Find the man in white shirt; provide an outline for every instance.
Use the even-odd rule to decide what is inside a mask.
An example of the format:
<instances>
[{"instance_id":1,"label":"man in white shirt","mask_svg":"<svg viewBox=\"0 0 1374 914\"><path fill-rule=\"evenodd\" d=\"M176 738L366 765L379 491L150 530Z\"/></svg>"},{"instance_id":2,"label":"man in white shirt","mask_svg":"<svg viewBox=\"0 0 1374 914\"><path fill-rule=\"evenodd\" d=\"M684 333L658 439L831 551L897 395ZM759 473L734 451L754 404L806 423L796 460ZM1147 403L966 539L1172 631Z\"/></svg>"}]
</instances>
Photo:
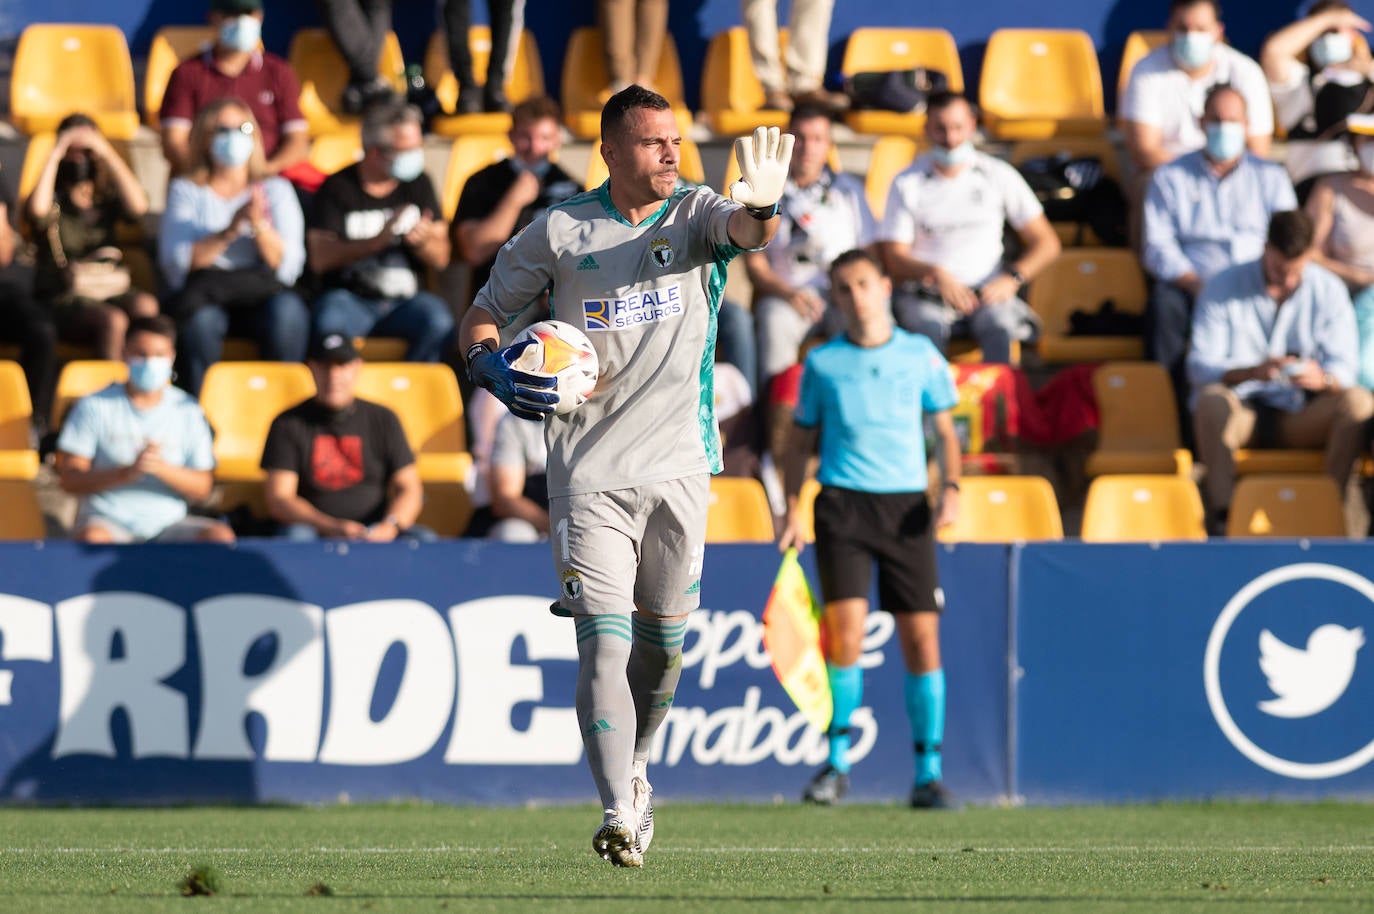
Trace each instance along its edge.
<instances>
[{"instance_id":1,"label":"man in white shirt","mask_svg":"<svg viewBox=\"0 0 1374 914\"><path fill-rule=\"evenodd\" d=\"M1119 108L1128 154L1137 169L1146 172L1204 145L1205 138L1199 126L1205 98L1214 85L1229 84L1243 95L1249 115L1247 126L1247 145L1254 154L1267 157L1274 128L1272 108L1265 76L1257 63L1224 43L1219 3L1214 0L1171 0L1168 24L1170 43L1150 52L1135 65L1124 91Z\"/></svg>"},{"instance_id":2,"label":"man in white shirt","mask_svg":"<svg viewBox=\"0 0 1374 914\"><path fill-rule=\"evenodd\" d=\"M928 102L926 132L932 148L893 180L879 237L882 255L892 280L901 284L893 297L894 316L902 329L925 334L944 352L951 335L968 332L977 339L985 362L1010 363L1012 341L1026 341L1036 335L1033 314L1019 295L1020 289L1060 254L1061 245L1033 191L1013 165L973 148L977 122L973 107L960 93L934 93ZM1023 252L1015 259L1005 258L1003 223L1009 223L1022 242Z\"/></svg>"}]
</instances>

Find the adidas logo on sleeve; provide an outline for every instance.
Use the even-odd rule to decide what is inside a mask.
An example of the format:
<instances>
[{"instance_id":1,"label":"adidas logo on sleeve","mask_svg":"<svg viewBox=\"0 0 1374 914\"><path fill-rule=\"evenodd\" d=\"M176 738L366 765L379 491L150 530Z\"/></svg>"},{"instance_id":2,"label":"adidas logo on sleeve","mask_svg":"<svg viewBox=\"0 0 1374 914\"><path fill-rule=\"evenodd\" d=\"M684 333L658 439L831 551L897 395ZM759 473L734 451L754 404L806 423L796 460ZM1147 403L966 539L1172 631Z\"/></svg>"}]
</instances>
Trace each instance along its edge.
<instances>
[{"instance_id":1,"label":"adidas logo on sleeve","mask_svg":"<svg viewBox=\"0 0 1374 914\"><path fill-rule=\"evenodd\" d=\"M599 265L592 255L587 254L577 266L577 271L595 270L599 270Z\"/></svg>"}]
</instances>

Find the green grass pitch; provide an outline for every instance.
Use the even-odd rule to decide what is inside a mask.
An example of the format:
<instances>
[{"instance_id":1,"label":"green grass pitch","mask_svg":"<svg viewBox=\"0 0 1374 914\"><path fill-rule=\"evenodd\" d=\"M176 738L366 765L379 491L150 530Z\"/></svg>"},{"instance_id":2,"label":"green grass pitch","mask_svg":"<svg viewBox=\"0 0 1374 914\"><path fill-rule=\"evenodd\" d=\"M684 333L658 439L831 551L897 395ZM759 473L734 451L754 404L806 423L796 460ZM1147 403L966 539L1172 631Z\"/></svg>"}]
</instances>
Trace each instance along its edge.
<instances>
[{"instance_id":1,"label":"green grass pitch","mask_svg":"<svg viewBox=\"0 0 1374 914\"><path fill-rule=\"evenodd\" d=\"M591 806L499 809L418 805L310 807L134 809L0 809L0 912L297 911L442 911L637 912L655 909L679 912L1095 911L1368 911L1374 908L1374 807L1356 804L1217 804L1046 809L972 808L957 812L915 812L899 806L857 805L834 808L700 805L663 800L656 806L658 831L643 870L617 870L592 855L589 838L600 817ZM196 868L209 870L219 889L213 897L182 898L181 885Z\"/></svg>"}]
</instances>

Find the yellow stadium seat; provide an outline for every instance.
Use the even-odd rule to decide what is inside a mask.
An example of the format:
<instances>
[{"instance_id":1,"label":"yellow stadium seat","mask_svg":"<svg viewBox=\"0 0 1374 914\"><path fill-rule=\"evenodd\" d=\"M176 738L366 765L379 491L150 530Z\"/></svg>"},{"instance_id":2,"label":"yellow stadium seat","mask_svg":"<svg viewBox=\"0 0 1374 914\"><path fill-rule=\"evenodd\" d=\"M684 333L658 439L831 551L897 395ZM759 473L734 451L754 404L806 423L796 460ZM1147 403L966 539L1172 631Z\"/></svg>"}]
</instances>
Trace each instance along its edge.
<instances>
[{"instance_id":1,"label":"yellow stadium seat","mask_svg":"<svg viewBox=\"0 0 1374 914\"><path fill-rule=\"evenodd\" d=\"M18 541L23 540L40 540L46 537L46 526L33 483L24 479L0 478L0 503L6 507L0 514L0 540Z\"/></svg>"},{"instance_id":2,"label":"yellow stadium seat","mask_svg":"<svg viewBox=\"0 0 1374 914\"><path fill-rule=\"evenodd\" d=\"M814 504L821 487L819 482L813 477L805 480L799 493L797 505L798 517L801 527L804 542L811 543L815 541L814 520Z\"/></svg>"},{"instance_id":3,"label":"yellow stadium seat","mask_svg":"<svg viewBox=\"0 0 1374 914\"><path fill-rule=\"evenodd\" d=\"M215 434L216 480L232 482L255 482L265 478L260 466L263 447L271 422L280 412L313 396L315 388L310 371L304 364L276 362L221 362L210 365L206 373L200 396L200 404Z\"/></svg>"},{"instance_id":4,"label":"yellow stadium seat","mask_svg":"<svg viewBox=\"0 0 1374 914\"><path fill-rule=\"evenodd\" d=\"M1143 315L1147 295L1144 276L1134 252L1123 249L1093 248L1067 249L1031 283L1027 302L1043 322L1036 349L1044 362L1055 363L1141 359L1145 353L1141 336L1070 335L1071 315L1076 310L1092 314L1098 312L1104 302L1110 300L1118 312Z\"/></svg>"},{"instance_id":5,"label":"yellow stadium seat","mask_svg":"<svg viewBox=\"0 0 1374 914\"><path fill-rule=\"evenodd\" d=\"M1099 417L1097 446L1087 459L1085 470L1089 476L1131 474L1170 474L1189 476L1192 465L1191 452L1181 446L1176 402L1168 372L1157 362L1111 362L1101 365L1094 374L1092 381Z\"/></svg>"},{"instance_id":6,"label":"yellow stadium seat","mask_svg":"<svg viewBox=\"0 0 1374 914\"><path fill-rule=\"evenodd\" d=\"M132 59L123 32L114 26L61 23L35 23L23 29L14 54L11 78L10 118L15 127L28 134L54 130L66 115L76 112L88 113L108 138L131 139L139 127Z\"/></svg>"},{"instance_id":7,"label":"yellow stadium seat","mask_svg":"<svg viewBox=\"0 0 1374 914\"><path fill-rule=\"evenodd\" d=\"M1000 140L1041 139L1066 135L1101 135L1106 127L1100 69L1091 37L1081 30L1032 29L998 29L989 38L981 76L979 93L984 126L990 136Z\"/></svg>"},{"instance_id":8,"label":"yellow stadium seat","mask_svg":"<svg viewBox=\"0 0 1374 914\"><path fill-rule=\"evenodd\" d=\"M858 28L849 36L840 70L845 77L861 72L901 70L923 67L941 71L947 77L951 91L964 91L963 73L957 46L951 34L945 29L903 28ZM906 113L892 111L858 110L846 113L845 121L856 132L871 134L889 134L920 136L925 128L925 111Z\"/></svg>"},{"instance_id":9,"label":"yellow stadium seat","mask_svg":"<svg viewBox=\"0 0 1374 914\"><path fill-rule=\"evenodd\" d=\"M401 362L366 362L360 373L356 393L361 398L387 406L398 415L424 480L463 482L472 462L466 450L462 398L453 369L443 364Z\"/></svg>"},{"instance_id":10,"label":"yellow stadium seat","mask_svg":"<svg viewBox=\"0 0 1374 914\"><path fill-rule=\"evenodd\" d=\"M513 148L508 136L493 134L476 134L456 138L450 152L441 199L445 218L451 221L454 217L463 187L468 178L485 167L507 158L513 154Z\"/></svg>"},{"instance_id":11,"label":"yellow stadium seat","mask_svg":"<svg viewBox=\"0 0 1374 914\"><path fill-rule=\"evenodd\" d=\"M68 410L75 400L103 389L112 383L125 383L129 377L126 362L115 360L90 359L70 361L64 365L58 377L51 418L51 428L56 429L60 428Z\"/></svg>"},{"instance_id":12,"label":"yellow stadium seat","mask_svg":"<svg viewBox=\"0 0 1374 914\"><path fill-rule=\"evenodd\" d=\"M338 131L347 124L355 124L358 118L342 114L342 96L350 78L347 66L326 28L303 28L293 35L288 52L288 60L301 83L300 107L312 135ZM384 38L377 72L399 93L405 93L405 65L398 38L394 32L389 31Z\"/></svg>"},{"instance_id":13,"label":"yellow stadium seat","mask_svg":"<svg viewBox=\"0 0 1374 914\"><path fill-rule=\"evenodd\" d=\"M943 542L1006 542L1040 540L1059 540L1063 538L1062 520L1053 488L1045 478L1038 476L962 476L960 480L959 513L956 523L937 531L937 538Z\"/></svg>"},{"instance_id":14,"label":"yellow stadium seat","mask_svg":"<svg viewBox=\"0 0 1374 914\"><path fill-rule=\"evenodd\" d=\"M701 88L702 109L706 122L713 132L722 136L744 135L759 126L784 128L788 122L788 112L764 108L765 92L754 71L747 30L742 26L736 26L715 34L708 45L703 66ZM779 29L780 46L785 49L788 38L788 29Z\"/></svg>"},{"instance_id":15,"label":"yellow stadium seat","mask_svg":"<svg viewBox=\"0 0 1374 914\"><path fill-rule=\"evenodd\" d=\"M470 494L462 482L430 481L423 483L424 501L416 522L443 536L452 537L461 536L466 529L474 512Z\"/></svg>"},{"instance_id":16,"label":"yellow stadium seat","mask_svg":"<svg viewBox=\"0 0 1374 914\"><path fill-rule=\"evenodd\" d=\"M31 447L32 406L25 376L20 365L12 361L0 361L0 478L32 480L37 474L39 463L37 451Z\"/></svg>"},{"instance_id":17,"label":"yellow stadium seat","mask_svg":"<svg viewBox=\"0 0 1374 914\"><path fill-rule=\"evenodd\" d=\"M1252 475L1239 479L1233 492L1227 524L1227 537L1345 537L1346 529L1342 496L1338 486L1331 478L1323 474L1304 474L1300 475Z\"/></svg>"},{"instance_id":18,"label":"yellow stadium seat","mask_svg":"<svg viewBox=\"0 0 1374 914\"><path fill-rule=\"evenodd\" d=\"M957 337L949 340L946 355L947 361L952 364L973 365L983 364L987 361L981 348L975 339L970 337ZM1021 340L1011 340L1009 346L1009 364L1018 367L1021 363Z\"/></svg>"},{"instance_id":19,"label":"yellow stadium seat","mask_svg":"<svg viewBox=\"0 0 1374 914\"><path fill-rule=\"evenodd\" d=\"M363 155L363 150L360 130L357 125L343 127L338 131L316 135L312 138L309 153L310 164L325 174L332 174L360 160Z\"/></svg>"},{"instance_id":20,"label":"yellow stadium seat","mask_svg":"<svg viewBox=\"0 0 1374 914\"><path fill-rule=\"evenodd\" d=\"M363 359L370 362L397 362L404 361L410 344L405 338L389 337L355 337L353 342L355 347Z\"/></svg>"},{"instance_id":21,"label":"yellow stadium seat","mask_svg":"<svg viewBox=\"0 0 1374 914\"><path fill-rule=\"evenodd\" d=\"M903 136L884 136L875 141L872 148L865 183L865 193L875 219L881 222L884 216L885 207L894 178L908 167L925 146L924 142L915 138Z\"/></svg>"},{"instance_id":22,"label":"yellow stadium seat","mask_svg":"<svg viewBox=\"0 0 1374 914\"><path fill-rule=\"evenodd\" d=\"M574 30L567 45L562 72L561 97L566 125L579 140L597 140L600 135L600 115L603 105L600 96L609 86L601 29L594 27L581 27ZM654 89L669 101L678 120L679 129L685 134L692 126L692 115L684 100L682 71L676 43L669 33L663 43L657 72L654 77Z\"/></svg>"},{"instance_id":23,"label":"yellow stadium seat","mask_svg":"<svg viewBox=\"0 0 1374 914\"><path fill-rule=\"evenodd\" d=\"M748 477L731 477L713 476L710 481L710 497L708 511L706 541L710 543L737 542L772 542L774 538L773 518L765 489L759 480Z\"/></svg>"},{"instance_id":24,"label":"yellow stadium seat","mask_svg":"<svg viewBox=\"0 0 1374 914\"><path fill-rule=\"evenodd\" d=\"M1138 62L1154 49L1169 43L1170 33L1166 30L1136 30L1129 35L1125 43L1118 78L1117 91L1119 99L1124 92L1131 73Z\"/></svg>"},{"instance_id":25,"label":"yellow stadium seat","mask_svg":"<svg viewBox=\"0 0 1374 914\"><path fill-rule=\"evenodd\" d=\"M160 109L171 74L181 62L199 53L203 47L214 42L216 38L215 29L208 25L171 25L159 28L153 37L148 54L144 79L144 116L146 124L155 129L160 128Z\"/></svg>"},{"instance_id":26,"label":"yellow stadium seat","mask_svg":"<svg viewBox=\"0 0 1374 914\"><path fill-rule=\"evenodd\" d=\"M1234 455L1236 476L1266 474L1319 474L1324 472L1325 462L1324 452L1320 450L1294 449L1244 448L1237 450Z\"/></svg>"},{"instance_id":27,"label":"yellow stadium seat","mask_svg":"<svg viewBox=\"0 0 1374 914\"><path fill-rule=\"evenodd\" d=\"M533 33L522 29L513 61L509 61L509 76L504 87L507 99L513 105L529 98L546 95L543 67ZM442 29L433 33L427 46L423 69L426 84L433 88L445 111L455 111L459 86L450 66L446 36ZM437 135L454 137L478 133L507 133L511 125L510 115L502 112L481 112L464 115L442 115L433 119L430 130ZM480 80L485 77L492 44L489 25L474 25L469 28L469 45L473 59L474 73Z\"/></svg>"},{"instance_id":28,"label":"yellow stadium seat","mask_svg":"<svg viewBox=\"0 0 1374 914\"><path fill-rule=\"evenodd\" d=\"M727 157L727 164L723 182L719 188L720 192L728 196L730 186L740 179L741 173L732 145ZM827 163L833 172L839 173L844 170L838 148L832 144L827 157ZM684 144L688 141L684 139Z\"/></svg>"},{"instance_id":29,"label":"yellow stadium seat","mask_svg":"<svg viewBox=\"0 0 1374 914\"><path fill-rule=\"evenodd\" d=\"M704 168L699 150L695 142L684 136L679 151L679 178L698 184L705 184ZM588 190L597 187L608 178L608 170L600 151L600 144L592 144L584 185Z\"/></svg>"},{"instance_id":30,"label":"yellow stadium seat","mask_svg":"<svg viewBox=\"0 0 1374 914\"><path fill-rule=\"evenodd\" d=\"M1204 509L1197 487L1189 478L1176 475L1107 475L1096 478L1089 487L1082 521L1082 539L1086 542L1148 542L1172 540L1205 540Z\"/></svg>"}]
</instances>

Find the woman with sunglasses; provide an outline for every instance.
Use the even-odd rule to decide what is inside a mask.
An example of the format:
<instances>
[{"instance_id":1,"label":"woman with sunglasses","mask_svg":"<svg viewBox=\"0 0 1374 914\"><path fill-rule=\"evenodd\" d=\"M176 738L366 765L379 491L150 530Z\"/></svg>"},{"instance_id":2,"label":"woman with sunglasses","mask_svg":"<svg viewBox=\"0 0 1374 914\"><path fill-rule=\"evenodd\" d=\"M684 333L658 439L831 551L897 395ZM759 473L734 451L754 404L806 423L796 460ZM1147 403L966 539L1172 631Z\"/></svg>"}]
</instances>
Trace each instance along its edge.
<instances>
[{"instance_id":1,"label":"woman with sunglasses","mask_svg":"<svg viewBox=\"0 0 1374 914\"><path fill-rule=\"evenodd\" d=\"M175 302L170 310L181 325L182 385L197 396L207 367L220 358L226 335L251 336L257 340L259 359L282 361L302 361L308 344L309 314L305 303L292 288L305 264L303 216L295 192L284 178L266 176L264 149L252 112L239 100L228 98L213 102L198 113L191 134L192 172L171 182L160 233L159 263Z\"/></svg>"}]
</instances>

